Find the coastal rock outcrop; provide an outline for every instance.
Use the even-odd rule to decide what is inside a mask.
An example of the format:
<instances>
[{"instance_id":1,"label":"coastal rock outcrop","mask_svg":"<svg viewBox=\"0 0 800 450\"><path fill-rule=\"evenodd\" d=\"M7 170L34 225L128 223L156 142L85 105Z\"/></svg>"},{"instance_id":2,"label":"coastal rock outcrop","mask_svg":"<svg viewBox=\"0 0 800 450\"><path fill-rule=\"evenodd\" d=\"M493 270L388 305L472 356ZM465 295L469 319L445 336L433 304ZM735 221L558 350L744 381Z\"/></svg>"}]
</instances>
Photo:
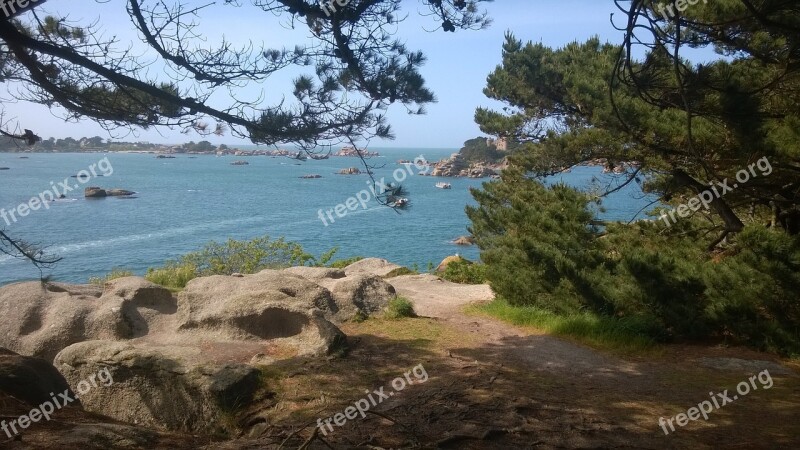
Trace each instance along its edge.
<instances>
[{"instance_id":1,"label":"coastal rock outcrop","mask_svg":"<svg viewBox=\"0 0 800 450\"><path fill-rule=\"evenodd\" d=\"M434 164L428 174L437 177L459 177L480 178L489 177L497 174L502 165L491 164L483 162L468 163L461 153L454 153L448 158L440 161Z\"/></svg>"},{"instance_id":2,"label":"coastal rock outcrop","mask_svg":"<svg viewBox=\"0 0 800 450\"><path fill-rule=\"evenodd\" d=\"M343 175L357 175L362 173L359 168L355 167L353 167L349 168L343 169L338 172L338 174Z\"/></svg>"},{"instance_id":3,"label":"coastal rock outcrop","mask_svg":"<svg viewBox=\"0 0 800 450\"><path fill-rule=\"evenodd\" d=\"M288 357L312 357L328 355L346 347L346 337L334 323L382 312L395 295L395 289L379 276L396 267L385 260L365 260L343 269L298 267L282 270L265 270L255 274L219 275L193 279L179 295L139 277L125 277L106 282L103 286L32 282L0 287L0 345L22 354L52 361L74 390L83 379L107 369L115 382L82 395L84 409L117 419L168 430L208 433L231 431L236 427L222 419L263 388L257 367Z\"/></svg>"},{"instance_id":4,"label":"coastal rock outcrop","mask_svg":"<svg viewBox=\"0 0 800 450\"><path fill-rule=\"evenodd\" d=\"M108 196L131 196L137 193L136 192L122 189L111 189L107 190L99 187L86 187L84 193L85 198L104 198Z\"/></svg>"},{"instance_id":5,"label":"coastal rock outcrop","mask_svg":"<svg viewBox=\"0 0 800 450\"><path fill-rule=\"evenodd\" d=\"M459 153L454 153L447 159L435 163L430 173L431 176L442 177L455 177L460 176L461 172L467 169L469 165L468 165L463 156Z\"/></svg>"},{"instance_id":6,"label":"coastal rock outcrop","mask_svg":"<svg viewBox=\"0 0 800 450\"><path fill-rule=\"evenodd\" d=\"M466 246L470 246L475 244L475 239L471 236L463 236L456 238L453 242L453 244L457 245Z\"/></svg>"}]
</instances>

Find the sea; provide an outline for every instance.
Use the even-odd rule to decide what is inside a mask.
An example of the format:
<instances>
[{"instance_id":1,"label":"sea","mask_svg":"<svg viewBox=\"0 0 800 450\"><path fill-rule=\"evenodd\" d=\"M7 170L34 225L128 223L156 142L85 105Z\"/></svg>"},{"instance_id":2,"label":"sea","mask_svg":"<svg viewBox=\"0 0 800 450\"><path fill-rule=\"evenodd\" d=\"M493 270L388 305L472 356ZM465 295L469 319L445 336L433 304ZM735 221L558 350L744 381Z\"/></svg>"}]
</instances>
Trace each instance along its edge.
<instances>
[{"instance_id":1,"label":"sea","mask_svg":"<svg viewBox=\"0 0 800 450\"><path fill-rule=\"evenodd\" d=\"M439 178L418 175L419 169L397 161L421 158L433 162L449 156L458 149L385 148L369 150L382 154L369 160L378 181L402 183L410 205L399 213L371 199L363 206L347 199L366 196L371 183L367 175L338 175L339 170L351 167L363 168L359 159L346 157L301 161L284 157L252 156L247 157L179 154L173 159L159 159L148 153L0 153L0 178L0 225L8 234L44 248L47 253L58 255L62 260L42 273L27 261L0 254L0 285L47 276L55 281L86 283L90 277L105 275L113 269L126 269L138 274L200 248L209 241L247 240L262 236L279 237L302 244L307 252L318 255L336 246L336 259L359 256L384 258L396 263L424 270L454 253L475 261L480 259L478 248L453 245L452 240L469 233L465 206L476 204L468 189L478 188L489 179ZM634 182L604 200L601 219L627 221L646 219L655 199L643 192ZM602 172L601 167L577 167L551 178L547 182L561 182L584 189L614 186L620 178ZM133 197L84 198L84 187L121 188L137 192ZM41 206L20 216L19 206L41 197L48 201L53 190L63 193L68 188L64 198ZM439 189L434 185L442 180L451 184L452 189ZM316 179L299 178L310 173L322 176ZM249 165L231 165L236 160L248 161Z\"/></svg>"}]
</instances>

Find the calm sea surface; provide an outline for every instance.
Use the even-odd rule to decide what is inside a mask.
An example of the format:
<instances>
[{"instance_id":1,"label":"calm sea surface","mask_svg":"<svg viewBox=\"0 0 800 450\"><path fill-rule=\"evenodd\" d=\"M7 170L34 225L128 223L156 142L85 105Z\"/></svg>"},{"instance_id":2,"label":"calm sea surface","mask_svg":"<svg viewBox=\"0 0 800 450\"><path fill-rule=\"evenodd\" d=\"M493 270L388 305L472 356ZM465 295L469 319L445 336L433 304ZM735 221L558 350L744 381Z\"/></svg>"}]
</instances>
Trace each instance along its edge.
<instances>
[{"instance_id":1,"label":"calm sea surface","mask_svg":"<svg viewBox=\"0 0 800 450\"><path fill-rule=\"evenodd\" d=\"M27 154L28 159L21 159L19 154L0 153L0 167L11 168L0 172L0 207L8 211L46 190L107 157L114 171L110 176L95 178L66 195L71 199L51 203L50 208L33 211L9 225L0 217L0 224L12 235L46 246L64 259L45 273L60 281L85 282L92 276L102 275L114 268L125 268L143 275L147 268L194 250L211 240L246 239L267 235L297 241L314 255L338 246L337 259L357 255L381 257L403 265L418 264L424 271L430 261L437 264L446 256L458 253L470 259L478 259L477 248L455 246L449 241L467 233L468 220L463 207L474 202L467 189L487 180L448 179L414 176L403 181L413 206L399 214L372 201L365 210L359 208L325 227L317 211L331 209L367 187L367 175L344 176L333 174L340 169L361 166L357 158L332 158L328 160L300 162L286 158L196 156L178 155L176 159L157 159L151 154ZM603 218L628 221L652 201L633 184L605 200ZM375 173L390 182L401 158L411 160L420 154L432 162L448 156L457 149L379 149L383 157L370 159L372 164L385 165ZM0 284L38 278L40 272L24 261L0 255ZM556 178L583 188L595 177L605 184L611 178L601 174L598 167L581 167ZM83 187L124 188L138 192L135 198L83 199ZM438 180L452 183L452 190L436 189ZM298 179L305 174L322 174L322 179ZM229 165L240 158L251 163L247 166ZM77 178L69 178L70 186L78 184Z\"/></svg>"}]
</instances>

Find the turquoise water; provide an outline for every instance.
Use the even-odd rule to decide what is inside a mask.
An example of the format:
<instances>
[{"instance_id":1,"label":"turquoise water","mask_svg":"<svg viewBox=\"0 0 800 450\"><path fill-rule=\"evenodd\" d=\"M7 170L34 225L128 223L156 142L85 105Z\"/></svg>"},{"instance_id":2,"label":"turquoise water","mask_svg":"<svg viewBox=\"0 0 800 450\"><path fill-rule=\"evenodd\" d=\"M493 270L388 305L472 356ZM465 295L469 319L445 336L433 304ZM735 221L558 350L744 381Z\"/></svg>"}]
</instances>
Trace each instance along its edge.
<instances>
[{"instance_id":1,"label":"turquoise water","mask_svg":"<svg viewBox=\"0 0 800 450\"><path fill-rule=\"evenodd\" d=\"M60 281L84 282L90 277L104 274L117 267L143 274L147 268L194 250L211 240L248 239L264 235L298 241L314 255L338 246L337 259L357 255L381 257L407 266L416 263L423 269L455 253L477 260L477 248L455 246L449 241L468 232L464 205L475 204L467 189L487 180L445 179L411 176L402 183L408 190L412 207L399 214L372 201L363 210L360 206L325 226L318 216L318 211L332 209L367 187L367 175L342 176L333 173L346 167L361 167L356 158L332 158L328 160L300 162L285 158L196 156L178 155L176 159L157 159L151 154L28 154L28 159L20 159L19 154L0 153L0 167L10 167L1 172L0 208L10 211L74 174L107 157L114 173L93 179L66 195L71 199L50 204L50 208L33 211L9 225L0 217L0 224L10 234L44 246L64 259L45 273ZM456 149L381 149L382 157L370 159L372 164L385 166L376 170L377 176L392 181L398 158L411 160L421 154L431 162L449 156ZM606 200L604 218L629 221L650 202L634 184ZM39 271L24 261L0 255L0 284L39 277ZM135 198L83 199L83 187L124 188L138 192ZM580 167L558 178L570 184L583 187L594 177L608 181L598 167ZM436 189L438 180L452 183L452 190ZM250 166L231 166L232 160L246 159ZM304 174L321 174L322 179L298 179ZM100 174L109 167L101 164L94 172ZM77 178L68 178L71 186L78 184Z\"/></svg>"}]
</instances>

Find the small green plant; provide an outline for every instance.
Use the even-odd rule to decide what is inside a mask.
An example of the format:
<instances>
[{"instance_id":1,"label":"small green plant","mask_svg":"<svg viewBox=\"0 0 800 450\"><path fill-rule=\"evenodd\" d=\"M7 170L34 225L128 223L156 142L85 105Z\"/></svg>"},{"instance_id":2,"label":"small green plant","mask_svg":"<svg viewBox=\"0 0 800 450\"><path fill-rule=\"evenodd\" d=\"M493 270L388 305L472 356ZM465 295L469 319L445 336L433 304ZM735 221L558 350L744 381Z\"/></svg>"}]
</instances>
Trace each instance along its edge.
<instances>
[{"instance_id":1,"label":"small green plant","mask_svg":"<svg viewBox=\"0 0 800 450\"><path fill-rule=\"evenodd\" d=\"M197 271L195 267L188 265L183 265L169 261L164 267L158 268L149 268L145 278L152 282L174 290L185 288L186 284L193 279L197 277Z\"/></svg>"},{"instance_id":2,"label":"small green plant","mask_svg":"<svg viewBox=\"0 0 800 450\"><path fill-rule=\"evenodd\" d=\"M362 311L358 311L352 318L351 321L357 323L362 323L366 321L369 318L367 314Z\"/></svg>"},{"instance_id":3,"label":"small green plant","mask_svg":"<svg viewBox=\"0 0 800 450\"><path fill-rule=\"evenodd\" d=\"M93 277L89 278L89 284L97 285L102 286L107 282L115 279L127 277L134 276L134 273L130 271L121 269L114 269L109 273L102 277Z\"/></svg>"},{"instance_id":4,"label":"small green plant","mask_svg":"<svg viewBox=\"0 0 800 450\"><path fill-rule=\"evenodd\" d=\"M417 317L412 304L409 300L403 297L396 297L389 302L386 313L384 317L390 319L410 318Z\"/></svg>"},{"instance_id":5,"label":"small green plant","mask_svg":"<svg viewBox=\"0 0 800 450\"><path fill-rule=\"evenodd\" d=\"M446 270L440 275L444 279L455 283L464 284L482 284L487 281L485 265L464 260L454 261L447 265Z\"/></svg>"}]
</instances>

